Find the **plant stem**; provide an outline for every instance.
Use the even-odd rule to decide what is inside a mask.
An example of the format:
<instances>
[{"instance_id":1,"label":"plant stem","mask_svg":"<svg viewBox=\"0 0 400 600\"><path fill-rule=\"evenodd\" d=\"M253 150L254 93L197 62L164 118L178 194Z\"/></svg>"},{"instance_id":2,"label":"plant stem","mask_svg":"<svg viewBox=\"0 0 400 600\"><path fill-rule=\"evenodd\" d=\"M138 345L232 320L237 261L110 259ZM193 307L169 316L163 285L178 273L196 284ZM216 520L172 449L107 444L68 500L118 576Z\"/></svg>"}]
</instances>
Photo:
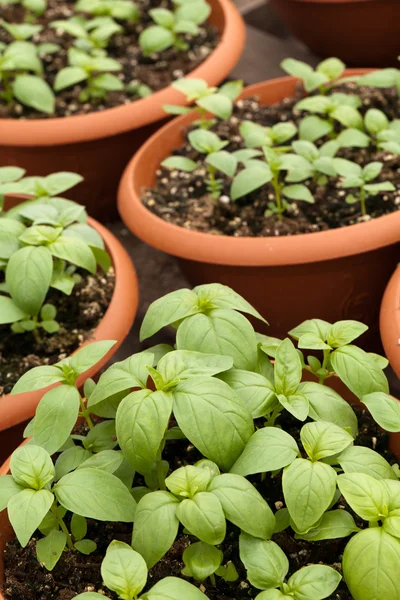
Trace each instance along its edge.
<instances>
[{"instance_id":1,"label":"plant stem","mask_svg":"<svg viewBox=\"0 0 400 600\"><path fill-rule=\"evenodd\" d=\"M67 545L70 550L74 549L74 546L71 538L71 534L69 532L67 527L64 522L62 518L60 518L57 514L57 507L53 505L51 508L51 511L54 515L61 529L65 534L67 539Z\"/></svg>"},{"instance_id":2,"label":"plant stem","mask_svg":"<svg viewBox=\"0 0 400 600\"><path fill-rule=\"evenodd\" d=\"M215 574L211 574L210 576L210 580L213 586L215 587L216 585L216 581Z\"/></svg>"},{"instance_id":3,"label":"plant stem","mask_svg":"<svg viewBox=\"0 0 400 600\"><path fill-rule=\"evenodd\" d=\"M216 170L216 168L210 165L207 168L207 169L209 176L209 188L211 192L211 197L215 200L219 197L218 188L215 176Z\"/></svg>"},{"instance_id":4,"label":"plant stem","mask_svg":"<svg viewBox=\"0 0 400 600\"><path fill-rule=\"evenodd\" d=\"M276 419L279 415L282 409L281 405L279 404L277 405L273 411L270 417L268 418L266 426L271 427L273 427L275 424Z\"/></svg>"},{"instance_id":5,"label":"plant stem","mask_svg":"<svg viewBox=\"0 0 400 600\"><path fill-rule=\"evenodd\" d=\"M156 465L157 477L160 490L166 490L165 479L165 477L164 472L161 455L156 461Z\"/></svg>"},{"instance_id":6,"label":"plant stem","mask_svg":"<svg viewBox=\"0 0 400 600\"><path fill-rule=\"evenodd\" d=\"M90 414L86 407L84 402L83 399L79 393L81 413L83 417L84 417L89 428L89 429L93 429L94 426L90 416Z\"/></svg>"},{"instance_id":7,"label":"plant stem","mask_svg":"<svg viewBox=\"0 0 400 600\"><path fill-rule=\"evenodd\" d=\"M361 207L361 211L363 216L365 216L367 214L366 205L366 193L364 187L361 187L360 192L360 196L359 196Z\"/></svg>"},{"instance_id":8,"label":"plant stem","mask_svg":"<svg viewBox=\"0 0 400 600\"><path fill-rule=\"evenodd\" d=\"M329 349L325 349L324 351L323 349L323 356L324 356L322 365L322 369L324 369L326 370L330 355L330 351ZM319 376L319 384L323 385L325 380L327 379L328 375L324 374Z\"/></svg>"},{"instance_id":9,"label":"plant stem","mask_svg":"<svg viewBox=\"0 0 400 600\"><path fill-rule=\"evenodd\" d=\"M281 189L281 185L279 181L279 174L280 173L276 172L273 175L272 184L275 193L275 197L277 208L277 209L278 218L281 222L283 218L282 216L283 210L282 206Z\"/></svg>"}]
</instances>

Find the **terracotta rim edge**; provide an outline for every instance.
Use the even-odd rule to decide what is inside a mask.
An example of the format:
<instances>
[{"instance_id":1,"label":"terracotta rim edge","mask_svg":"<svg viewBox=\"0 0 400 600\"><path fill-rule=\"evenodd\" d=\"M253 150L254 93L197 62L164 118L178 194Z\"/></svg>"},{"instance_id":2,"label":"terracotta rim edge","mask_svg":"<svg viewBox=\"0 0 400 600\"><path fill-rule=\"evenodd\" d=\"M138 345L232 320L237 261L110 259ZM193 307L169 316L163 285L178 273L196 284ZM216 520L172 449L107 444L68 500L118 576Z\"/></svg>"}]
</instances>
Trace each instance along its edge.
<instances>
[{"instance_id":1,"label":"terracotta rim edge","mask_svg":"<svg viewBox=\"0 0 400 600\"><path fill-rule=\"evenodd\" d=\"M394 272L387 286L381 303L380 320L380 333L386 356L389 360L390 364L398 377L400 377L400 346L399 342L400 338L400 264Z\"/></svg>"},{"instance_id":2,"label":"terracotta rim edge","mask_svg":"<svg viewBox=\"0 0 400 600\"><path fill-rule=\"evenodd\" d=\"M136 316L139 298L138 281L134 266L127 252L115 236L103 226L93 219L89 218L88 221L101 235L111 256L115 272L115 284L112 298L105 314L94 332L93 337L82 344L76 351L89 343L110 339L115 339L116 343L102 360L78 378L78 384L82 385L86 379L95 375L113 356L128 334ZM12 396L8 394L0 398L0 432L32 417L36 408L37 404L44 393L54 386L42 390Z\"/></svg>"},{"instance_id":3,"label":"terracotta rim edge","mask_svg":"<svg viewBox=\"0 0 400 600\"><path fill-rule=\"evenodd\" d=\"M325 261L368 252L400 241L400 211L374 219L368 222L326 231L276 238L232 237L191 231L165 221L148 210L140 201L140 191L135 183L135 174L148 165L152 147L157 145L165 148L165 157L170 149L167 142L171 132L182 129L196 117L192 114L179 117L168 123L154 134L133 157L127 167L121 180L118 196L118 208L125 223L136 235L150 245L169 254L192 261L234 266L280 266ZM257 95L267 88L273 90L296 80L291 77L283 77L246 87L244 96ZM347 70L348 74L366 72L370 69Z\"/></svg>"},{"instance_id":4,"label":"terracotta rim edge","mask_svg":"<svg viewBox=\"0 0 400 600\"><path fill-rule=\"evenodd\" d=\"M105 138L147 125L166 116L162 108L162 104L185 104L181 93L169 86L147 98L135 101L129 104L86 115L71 116L66 118L24 120L0 119L1 145L8 146L48 146L75 143ZM246 32L244 22L238 10L231 0L215 0L223 14L224 25L220 42L210 56L187 76L205 79L209 85L214 85L222 81L230 72L238 61L244 47Z\"/></svg>"}]
</instances>

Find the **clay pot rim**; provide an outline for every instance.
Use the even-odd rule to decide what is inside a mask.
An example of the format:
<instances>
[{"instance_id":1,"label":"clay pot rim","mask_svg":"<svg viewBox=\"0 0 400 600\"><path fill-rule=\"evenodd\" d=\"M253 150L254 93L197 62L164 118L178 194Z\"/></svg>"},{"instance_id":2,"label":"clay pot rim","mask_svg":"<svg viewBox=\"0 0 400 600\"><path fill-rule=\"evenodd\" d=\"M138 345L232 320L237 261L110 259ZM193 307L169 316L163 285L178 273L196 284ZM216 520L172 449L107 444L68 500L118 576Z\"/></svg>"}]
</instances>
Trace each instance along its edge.
<instances>
[{"instance_id":1,"label":"clay pot rim","mask_svg":"<svg viewBox=\"0 0 400 600\"><path fill-rule=\"evenodd\" d=\"M175 119L156 132L141 148L134 156L128 165L122 178L119 190L119 211L124 221L131 230L148 244L167 253L186 260L223 265L238 266L280 266L309 263L342 258L371 251L400 241L400 211L376 218L370 221L327 231L303 234L278 238L232 237L192 231L167 222L155 215L143 205L140 199L140 190L135 181L135 174L140 171L148 172L149 159L153 145L165 148L165 157L172 148L168 142L171 132L184 128L197 117L192 113ZM292 77L282 77L246 87L242 96L253 96L268 88L275 89L290 82L297 81ZM348 69L345 74L365 73L370 69ZM154 167L149 177L154 176Z\"/></svg>"},{"instance_id":2,"label":"clay pot rim","mask_svg":"<svg viewBox=\"0 0 400 600\"><path fill-rule=\"evenodd\" d=\"M128 104L85 115L78 115L61 118L24 120L0 119L1 144L9 146L49 146L95 140L126 132L150 124L167 116L161 107L165 104L186 104L183 95L170 85L146 98L135 101ZM219 7L222 12L224 25L220 42L208 58L186 77L205 79L210 86L217 84L227 76L236 64L242 52L245 41L245 23L231 0L213 0Z\"/></svg>"},{"instance_id":3,"label":"clay pot rim","mask_svg":"<svg viewBox=\"0 0 400 600\"><path fill-rule=\"evenodd\" d=\"M90 342L115 339L116 343L102 359L78 378L78 384L82 386L85 380L95 375L113 356L128 334L136 316L139 298L138 280L134 266L127 252L117 238L101 224L89 217L88 222L101 235L110 254L115 273L115 283L112 297L109 305L103 317L93 333L93 337L80 345L75 352ZM0 432L23 422L32 417L41 398L53 385L41 390L13 395L9 394L0 397Z\"/></svg>"},{"instance_id":4,"label":"clay pot rim","mask_svg":"<svg viewBox=\"0 0 400 600\"><path fill-rule=\"evenodd\" d=\"M382 300L380 314L380 333L386 356L389 360L391 366L399 378L400 376L400 282L400 265L398 265L393 274L385 290Z\"/></svg>"},{"instance_id":5,"label":"clay pot rim","mask_svg":"<svg viewBox=\"0 0 400 600\"><path fill-rule=\"evenodd\" d=\"M367 3L371 4L373 3L378 4L378 0L287 0L290 2L309 4L317 4L321 5L326 4L330 5L343 4L354 4ZM392 3L391 0L386 0L387 3Z\"/></svg>"}]
</instances>

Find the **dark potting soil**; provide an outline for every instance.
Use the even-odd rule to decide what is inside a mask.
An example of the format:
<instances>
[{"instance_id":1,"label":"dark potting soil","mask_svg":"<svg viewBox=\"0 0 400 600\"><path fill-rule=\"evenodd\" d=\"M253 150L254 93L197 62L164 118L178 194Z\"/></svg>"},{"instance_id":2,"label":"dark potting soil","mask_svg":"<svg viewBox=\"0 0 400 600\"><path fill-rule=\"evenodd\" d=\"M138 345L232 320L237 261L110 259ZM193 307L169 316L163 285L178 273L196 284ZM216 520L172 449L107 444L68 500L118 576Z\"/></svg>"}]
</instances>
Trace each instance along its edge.
<instances>
[{"instance_id":1,"label":"dark potting soil","mask_svg":"<svg viewBox=\"0 0 400 600\"><path fill-rule=\"evenodd\" d=\"M111 268L108 274L101 273L94 275L81 274L82 278L81 282L75 285L72 295L68 296L54 289L50 290L46 302L54 304L57 308L57 320L60 325L60 331L54 334L48 334L43 330L39 329L40 341L36 340L33 333L15 334L10 331L9 325L0 325L0 396L9 393L16 382L23 374L33 367L53 364L66 357L76 350L81 343L90 338L106 311L111 300L114 288L115 278L114 272Z\"/></svg>"},{"instance_id":2,"label":"dark potting soil","mask_svg":"<svg viewBox=\"0 0 400 600\"><path fill-rule=\"evenodd\" d=\"M95 540L98 546L96 552L88 557L74 552L65 552L51 574L37 563L34 539L23 550L16 540L9 542L4 553L5 567L4 595L7 600L70 600L83 591L98 591L106 597L114 600L118 597L103 586L100 571L101 562L109 543L114 539L130 543L132 526L128 524L101 523L89 521L87 538ZM287 555L290 563L289 575L305 565L323 563L331 566L340 572L342 555L349 538L313 543L295 539L291 528L272 536ZM240 530L228 523L227 536L220 548L224 554L224 564L231 560L238 570L239 580L230 584L219 577L215 588L209 580L200 583L189 580L196 585L212 600L253 600L259 592L246 582L246 572L239 558L238 536ZM145 592L162 578L169 576L182 577L182 554L187 545L197 540L181 532L172 548L156 566L150 570ZM365 410L356 410L359 422L359 432L357 444L369 447L381 453L392 465L398 460L388 449L388 435L381 431ZM249 478L275 511L285 506L282 490L281 475L274 476L268 474L262 482L260 474ZM166 447L165 456L173 469L198 459L198 452L185 440L173 442ZM287 412L281 416L280 424L298 440L300 426ZM337 589L327 600L353 600L343 580ZM341 497L335 507L351 510ZM353 514L358 525L363 526L359 518Z\"/></svg>"},{"instance_id":3,"label":"dark potting soil","mask_svg":"<svg viewBox=\"0 0 400 600\"><path fill-rule=\"evenodd\" d=\"M351 160L363 166L372 160L385 163L382 172L375 181L391 181L397 191L381 193L367 200L367 216L362 215L359 203L350 205L345 202L346 196L354 190L340 188L339 178L328 178L327 184L322 187L313 182L301 182L308 186L315 199L315 204L289 201L290 206L280 222L276 215L265 217L264 213L268 208L268 202L275 200L271 183L231 203L229 197L231 179L218 172L218 176L223 182L223 191L219 200L213 200L207 191L205 182L206 168L200 168L191 173L182 172L161 167L157 172L157 180L155 188L143 191L142 200L146 207L164 220L188 229L217 235L261 237L303 234L337 228L369 220L395 211L400 208L400 157L371 147L367 148L341 148L336 156ZM305 95L300 87L294 98L287 98L278 104L270 106L261 106L256 98L249 98L237 102L232 116L228 121L220 121L211 128L224 140L228 140L229 144L225 149L229 151L237 150L245 147L239 131L240 120L249 120L264 126L271 126L279 122L293 121L296 125L307 114L299 111L293 107ZM352 82L336 87L334 91L359 94L363 103L360 112L364 113L370 108L377 108L385 112L390 120L398 118L400 111L400 100L395 89L360 88ZM186 140L182 146L174 150L173 154L186 156L203 165L205 156L194 150ZM329 139L318 140L317 145Z\"/></svg>"},{"instance_id":4,"label":"dark potting soil","mask_svg":"<svg viewBox=\"0 0 400 600\"><path fill-rule=\"evenodd\" d=\"M124 32L113 36L107 51L109 57L118 60L122 66L122 70L115 73L125 85L137 82L148 85L155 93L193 70L207 58L218 44L220 37L219 30L207 22L199 27L199 34L195 36L186 35L185 40L189 46L189 50L181 51L171 48L147 57L143 55L138 42L138 38L142 30L153 22L147 12L154 7L173 8L172 0L136 0L140 14L140 24L134 24L128 21L118 21L124 28ZM46 115L26 107L16 101L9 105L0 106L0 118L49 118L91 113L129 103L138 98L124 91L110 92L105 99L83 103L79 102L79 95L85 84L79 84L73 87L56 93L56 110L54 115ZM56 53L42 57L46 80L53 88L55 77L60 70L68 65L67 51L73 44L74 38L68 34L56 31L48 26L51 21L64 20L76 15L92 18L94 16L72 10L77 0L49 0L46 14L34 22L44 26L43 30L32 38L33 43L56 43L63 47ZM24 23L24 10L19 4L0 5L0 17L11 23ZM14 40L4 29L0 28L0 42L9 43Z\"/></svg>"}]
</instances>

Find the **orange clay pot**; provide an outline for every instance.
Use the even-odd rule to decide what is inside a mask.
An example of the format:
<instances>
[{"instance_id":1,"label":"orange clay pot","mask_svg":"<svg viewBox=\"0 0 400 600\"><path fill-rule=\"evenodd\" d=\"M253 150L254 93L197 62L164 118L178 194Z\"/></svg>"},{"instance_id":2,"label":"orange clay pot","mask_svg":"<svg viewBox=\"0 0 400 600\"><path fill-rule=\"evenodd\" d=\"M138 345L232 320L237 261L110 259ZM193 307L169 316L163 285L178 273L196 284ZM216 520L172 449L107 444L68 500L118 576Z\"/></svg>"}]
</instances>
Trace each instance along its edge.
<instances>
[{"instance_id":1,"label":"orange clay pot","mask_svg":"<svg viewBox=\"0 0 400 600\"><path fill-rule=\"evenodd\" d=\"M271 4L293 34L304 43L318 56L322 58L333 56L340 58L349 66L361 66L366 64L376 67L396 66L399 49L399 34L398 23L400 19L400 3L396 0L270 0Z\"/></svg>"},{"instance_id":2,"label":"orange clay pot","mask_svg":"<svg viewBox=\"0 0 400 600\"><path fill-rule=\"evenodd\" d=\"M380 329L381 337L385 352L391 366L400 379L400 266L397 266L392 276L386 289L382 300L380 316Z\"/></svg>"},{"instance_id":3,"label":"orange clay pot","mask_svg":"<svg viewBox=\"0 0 400 600\"><path fill-rule=\"evenodd\" d=\"M182 132L196 117L192 114L177 118L159 130L140 150L129 163L121 182L119 193L119 210L124 221L131 231L150 245L177 257L184 274L193 285L215 282L226 284L245 297L270 323L267 334L283 338L291 328L310 318L321 318L331 322L343 319L361 320L371 328L360 340L367 349L380 349L378 325L379 307L384 290L400 256L400 211L364 223L327 231L286 237L232 237L191 231L166 222L149 211L141 202L141 191L155 184L157 169L161 161L182 144ZM296 80L290 76L246 87L243 96L258 96L263 104L274 104L294 94ZM347 76L363 71L347 70Z\"/></svg>"},{"instance_id":4,"label":"orange clay pot","mask_svg":"<svg viewBox=\"0 0 400 600\"><path fill-rule=\"evenodd\" d=\"M7 515L7 508L0 513L0 600L6 600L1 592L1 588L4 582L4 564L3 553L6 546L7 542L14 538L14 534ZM327 380L326 384L342 396L346 401L355 406L362 406L359 401L342 382L339 378L335 376ZM389 442L389 449L400 459L400 433L390 433ZM0 469L0 477L9 473L10 465L10 456ZM316 380L310 375L304 372L305 380Z\"/></svg>"},{"instance_id":5,"label":"orange clay pot","mask_svg":"<svg viewBox=\"0 0 400 600\"><path fill-rule=\"evenodd\" d=\"M68 197L85 205L90 215L104 222L117 217L116 196L119 180L130 157L159 126L159 121L167 116L161 107L165 104L185 104L185 97L170 86L146 98L125 105L86 115L80 115L61 118L28 120L0 119L0 165L16 165L27 169L29 175L44 175L59 171L71 171L80 173L86 179L69 193ZM210 20L221 32L221 40L217 47L207 59L189 75L206 80L209 85L216 85L222 82L238 61L243 49L245 40L245 25L232 0L209 0L213 10Z\"/></svg>"},{"instance_id":6,"label":"orange clay pot","mask_svg":"<svg viewBox=\"0 0 400 600\"><path fill-rule=\"evenodd\" d=\"M116 340L116 344L112 347L105 357L89 370L78 378L78 384L82 386L85 380L98 374L105 365L115 353L128 334L134 321L138 305L138 282L134 267L127 252L116 238L103 226L89 217L88 222L102 237L110 254L115 272L115 285L113 295L107 311L94 332L92 338L83 344L104 340ZM41 390L14 395L8 394L0 398L0 457L5 458L17 445L21 436L26 421L32 417L41 398L51 387Z\"/></svg>"}]
</instances>

